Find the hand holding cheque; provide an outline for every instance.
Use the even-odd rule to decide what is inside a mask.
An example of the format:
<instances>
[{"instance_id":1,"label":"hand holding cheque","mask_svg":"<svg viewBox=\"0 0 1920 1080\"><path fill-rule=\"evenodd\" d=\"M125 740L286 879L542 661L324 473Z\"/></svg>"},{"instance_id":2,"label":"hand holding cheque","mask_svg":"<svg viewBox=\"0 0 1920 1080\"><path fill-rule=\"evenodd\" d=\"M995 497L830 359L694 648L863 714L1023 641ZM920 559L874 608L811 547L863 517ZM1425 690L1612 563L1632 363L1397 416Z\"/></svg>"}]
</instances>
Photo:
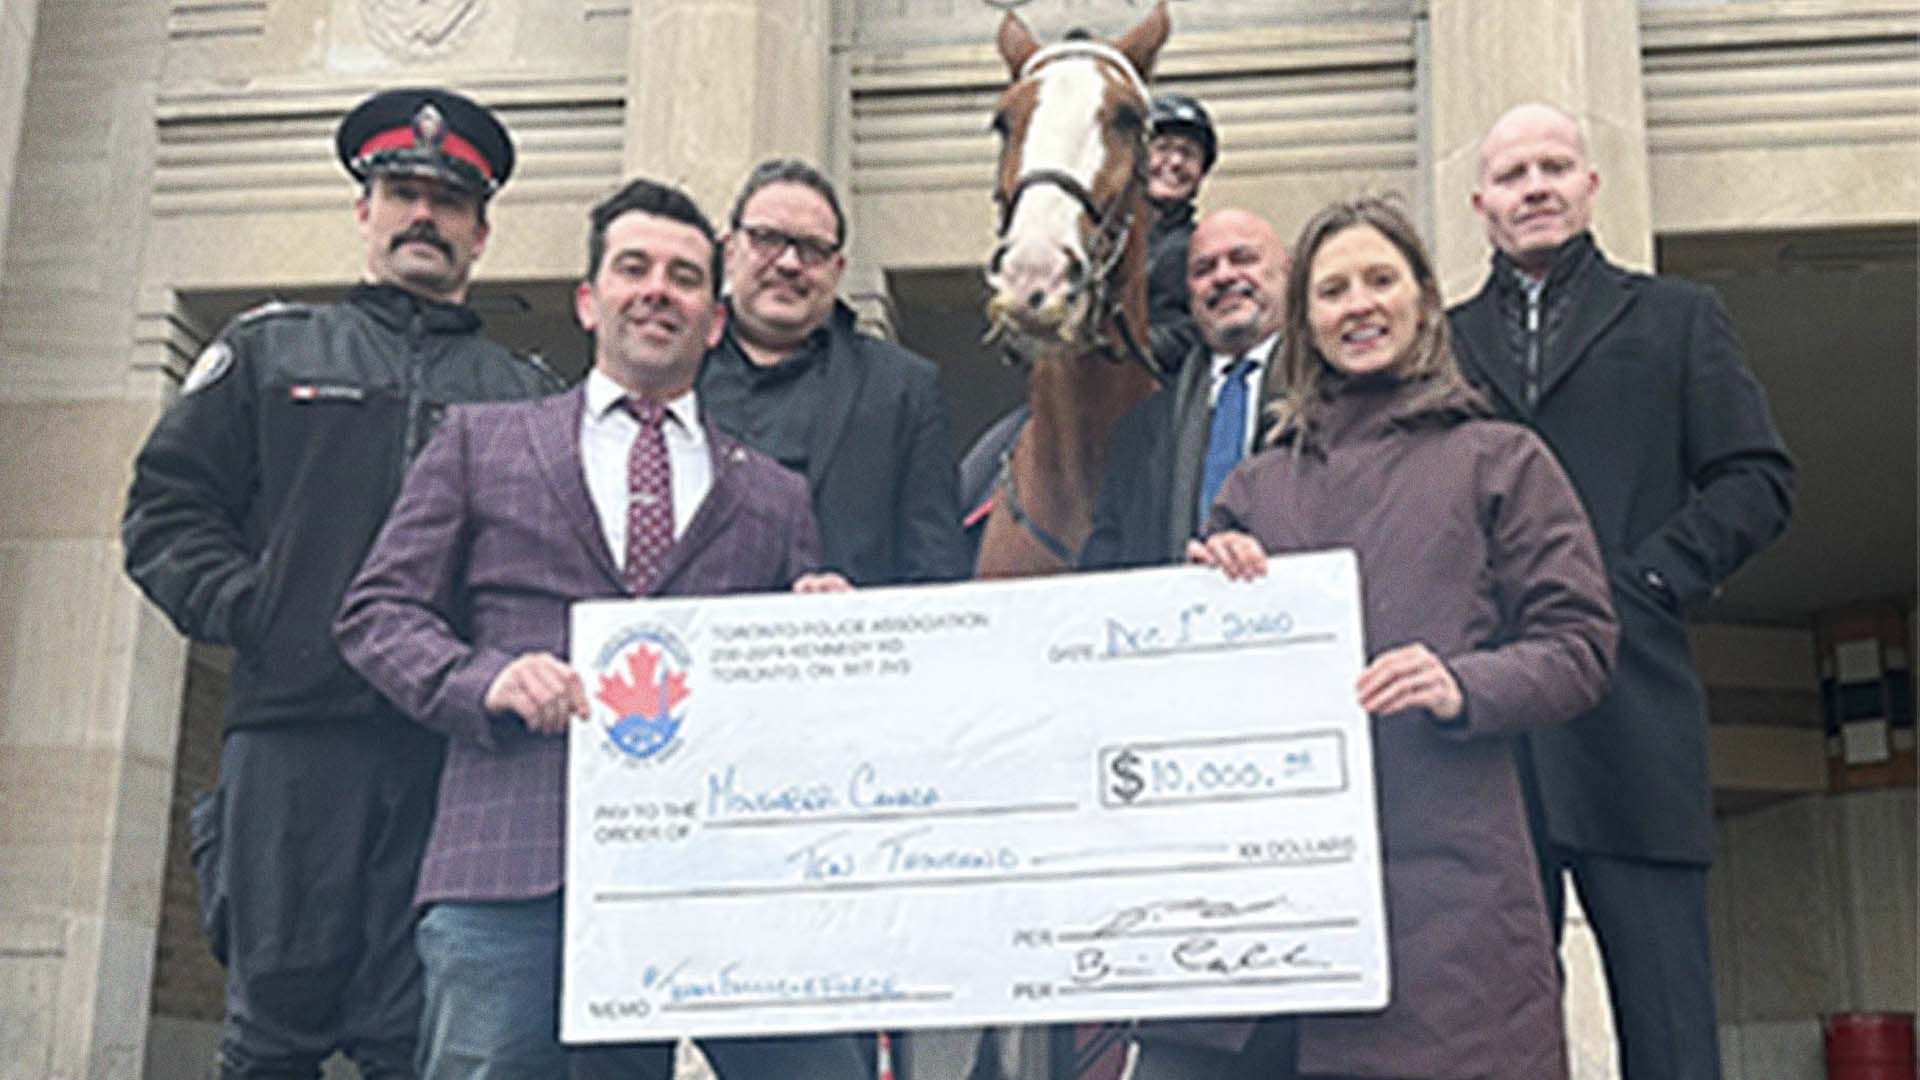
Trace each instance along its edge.
<instances>
[{"instance_id":1,"label":"hand holding cheque","mask_svg":"<svg viewBox=\"0 0 1920 1080\"><path fill-rule=\"evenodd\" d=\"M1458 682L1442 661L1424 644L1416 643L1385 651L1364 669L1356 683L1360 707L1370 714L1381 715L1413 708L1425 708L1443 722L1458 717L1465 703ZM1217 567L1234 580L1253 580L1266 574L1268 556L1257 540L1244 533L1228 530L1188 542L1187 556L1190 563Z\"/></svg>"},{"instance_id":2,"label":"hand holding cheque","mask_svg":"<svg viewBox=\"0 0 1920 1080\"><path fill-rule=\"evenodd\" d=\"M1353 692L1362 657L1357 572L1350 552L1275 558L1263 578L1248 584L1195 568L807 596L597 602L575 605L571 652L590 696L590 718L571 727L563 1036L579 1042L758 1033L1379 1008L1388 979L1370 734Z\"/></svg>"},{"instance_id":3,"label":"hand holding cheque","mask_svg":"<svg viewBox=\"0 0 1920 1080\"><path fill-rule=\"evenodd\" d=\"M548 652L532 652L517 657L494 678L485 695L483 705L489 712L518 715L530 731L542 734L564 734L569 721L588 717L589 706L583 683L575 669ZM839 573L824 572L804 574L791 586L794 593L813 594L851 591L851 583Z\"/></svg>"},{"instance_id":4,"label":"hand holding cheque","mask_svg":"<svg viewBox=\"0 0 1920 1080\"><path fill-rule=\"evenodd\" d=\"M583 682L573 668L548 652L531 652L517 657L496 675L483 698L484 707L491 713L510 713L521 717L529 731L541 734L564 734L570 721L588 715L588 705Z\"/></svg>"}]
</instances>

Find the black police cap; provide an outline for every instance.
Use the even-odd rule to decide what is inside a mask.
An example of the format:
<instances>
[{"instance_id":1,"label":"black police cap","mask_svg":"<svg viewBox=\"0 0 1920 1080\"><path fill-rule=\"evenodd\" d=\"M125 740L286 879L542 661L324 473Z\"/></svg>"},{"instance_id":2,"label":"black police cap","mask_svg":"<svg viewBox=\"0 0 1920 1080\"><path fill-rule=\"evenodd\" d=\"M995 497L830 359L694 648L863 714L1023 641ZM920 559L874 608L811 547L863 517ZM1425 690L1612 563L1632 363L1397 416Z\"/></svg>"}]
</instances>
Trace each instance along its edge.
<instances>
[{"instance_id":1,"label":"black police cap","mask_svg":"<svg viewBox=\"0 0 1920 1080\"><path fill-rule=\"evenodd\" d=\"M359 104L343 118L335 134L336 153L348 172L365 184L375 174L429 176L484 198L492 195L507 179L514 165L515 153L507 131L490 110L462 95L439 88L412 88L380 92Z\"/></svg>"},{"instance_id":2,"label":"black police cap","mask_svg":"<svg viewBox=\"0 0 1920 1080\"><path fill-rule=\"evenodd\" d=\"M1167 134L1187 136L1199 144L1202 154L1203 172L1210 171L1217 157L1218 143L1216 132L1208 112L1196 99L1184 94L1169 92L1155 97L1150 106L1150 130L1153 135Z\"/></svg>"}]
</instances>

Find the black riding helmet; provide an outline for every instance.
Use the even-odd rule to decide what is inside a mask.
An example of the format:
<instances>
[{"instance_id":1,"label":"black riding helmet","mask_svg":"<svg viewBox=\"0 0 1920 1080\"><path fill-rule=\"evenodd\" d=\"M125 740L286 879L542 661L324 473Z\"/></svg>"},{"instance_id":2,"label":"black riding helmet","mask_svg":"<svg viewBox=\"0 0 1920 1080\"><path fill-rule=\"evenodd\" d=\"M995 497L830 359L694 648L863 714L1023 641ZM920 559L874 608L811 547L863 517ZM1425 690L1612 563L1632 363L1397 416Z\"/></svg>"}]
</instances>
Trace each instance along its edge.
<instances>
[{"instance_id":1,"label":"black riding helmet","mask_svg":"<svg viewBox=\"0 0 1920 1080\"><path fill-rule=\"evenodd\" d=\"M1211 171L1217 156L1217 136L1208 112L1196 99L1184 94L1169 92L1153 98L1150 110L1150 130L1152 135L1172 134L1192 138L1201 148L1203 173Z\"/></svg>"}]
</instances>

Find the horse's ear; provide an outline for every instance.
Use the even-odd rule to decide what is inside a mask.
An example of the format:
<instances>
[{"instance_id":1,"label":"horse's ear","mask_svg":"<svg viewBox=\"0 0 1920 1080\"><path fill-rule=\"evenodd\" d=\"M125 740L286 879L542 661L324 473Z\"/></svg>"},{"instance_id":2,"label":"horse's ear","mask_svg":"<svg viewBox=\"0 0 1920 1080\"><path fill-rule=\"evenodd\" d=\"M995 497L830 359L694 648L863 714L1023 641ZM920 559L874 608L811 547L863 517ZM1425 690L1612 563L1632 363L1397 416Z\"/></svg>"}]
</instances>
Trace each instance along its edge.
<instances>
[{"instance_id":1,"label":"horse's ear","mask_svg":"<svg viewBox=\"0 0 1920 1080\"><path fill-rule=\"evenodd\" d=\"M1025 63L1040 47L1023 20L1009 10L1004 15L997 37L997 44L1001 55L1007 64L1012 78L1018 79Z\"/></svg>"},{"instance_id":2,"label":"horse's ear","mask_svg":"<svg viewBox=\"0 0 1920 1080\"><path fill-rule=\"evenodd\" d=\"M1137 24L1113 43L1127 57L1143 80L1150 79L1155 58L1170 34L1170 21L1166 7L1166 0L1159 0L1152 11Z\"/></svg>"}]
</instances>

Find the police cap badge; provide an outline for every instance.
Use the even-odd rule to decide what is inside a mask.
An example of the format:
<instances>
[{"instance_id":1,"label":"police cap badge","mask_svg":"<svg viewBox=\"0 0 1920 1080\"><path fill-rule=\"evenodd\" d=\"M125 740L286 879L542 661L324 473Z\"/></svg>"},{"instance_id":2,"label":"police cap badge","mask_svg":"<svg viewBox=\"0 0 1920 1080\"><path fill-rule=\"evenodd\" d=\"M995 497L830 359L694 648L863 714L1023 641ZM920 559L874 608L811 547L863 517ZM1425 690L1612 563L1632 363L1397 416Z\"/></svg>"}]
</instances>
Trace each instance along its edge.
<instances>
[{"instance_id":1,"label":"police cap badge","mask_svg":"<svg viewBox=\"0 0 1920 1080\"><path fill-rule=\"evenodd\" d=\"M483 198L490 197L507 179L514 165L514 147L504 127L490 110L462 95L439 88L416 88L384 91L365 100L346 115L336 131L336 152L349 173L365 184L375 174L428 176Z\"/></svg>"}]
</instances>

